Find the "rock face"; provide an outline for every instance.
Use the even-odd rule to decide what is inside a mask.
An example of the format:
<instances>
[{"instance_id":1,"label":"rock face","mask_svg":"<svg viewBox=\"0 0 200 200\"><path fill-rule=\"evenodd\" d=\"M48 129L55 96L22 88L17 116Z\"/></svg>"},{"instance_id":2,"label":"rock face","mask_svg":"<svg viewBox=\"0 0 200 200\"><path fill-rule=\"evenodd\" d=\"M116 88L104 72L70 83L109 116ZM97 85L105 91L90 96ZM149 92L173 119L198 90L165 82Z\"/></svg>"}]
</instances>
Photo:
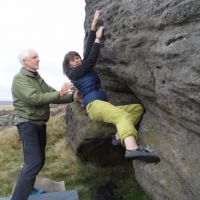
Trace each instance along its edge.
<instances>
[{"instance_id":1,"label":"rock face","mask_svg":"<svg viewBox=\"0 0 200 200\"><path fill-rule=\"evenodd\" d=\"M136 178L140 185L152 199L159 200L163 200L167 199L174 200L198 200L200 196L200 83L200 0L194 0L104 0L100 1L90 0L86 0L86 12L85 27L86 33L88 33L89 25L96 9L102 10L102 21L105 28L104 37L104 41L102 45L100 57L96 67L101 77L103 86L108 92L112 102L118 104L123 103L132 102L133 93L140 99L146 110L139 131L139 143L151 149L160 156L161 161L158 165L151 164L147 165L138 161L134 161L133 165L135 169ZM106 128L107 125L101 124L95 130L93 122L86 123L80 119L70 125L74 127L79 127L80 133L86 136L85 131L91 132L96 131L90 138L103 140L105 136L100 128L105 128L106 132L109 136L115 131L113 127ZM71 139L72 145L76 151L84 141L84 137L78 141ZM77 108L72 105L68 114L71 114L71 120ZM73 128L71 128L71 137L77 138L77 133L73 132Z\"/></svg>"}]
</instances>

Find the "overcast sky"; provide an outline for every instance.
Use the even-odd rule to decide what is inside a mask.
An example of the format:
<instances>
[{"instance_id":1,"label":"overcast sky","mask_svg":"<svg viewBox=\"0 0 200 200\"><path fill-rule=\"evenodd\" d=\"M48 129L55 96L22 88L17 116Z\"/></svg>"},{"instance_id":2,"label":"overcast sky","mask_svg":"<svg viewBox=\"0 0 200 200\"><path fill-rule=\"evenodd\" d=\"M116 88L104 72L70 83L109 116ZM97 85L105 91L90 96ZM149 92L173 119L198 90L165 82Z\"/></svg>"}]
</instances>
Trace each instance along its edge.
<instances>
[{"instance_id":1,"label":"overcast sky","mask_svg":"<svg viewBox=\"0 0 200 200\"><path fill-rule=\"evenodd\" d=\"M29 48L33 48L38 52L40 59L40 68L38 71L48 84L59 90L62 84L68 80L62 73L62 60L66 52L73 50L78 51L82 56L83 50L84 29L85 9L85 1L83 0L19 0L0 0L0 26L1 30L0 35L0 100L12 100L11 91L10 89L14 75L19 71L21 67L17 57L18 53L22 50Z\"/></svg>"}]
</instances>

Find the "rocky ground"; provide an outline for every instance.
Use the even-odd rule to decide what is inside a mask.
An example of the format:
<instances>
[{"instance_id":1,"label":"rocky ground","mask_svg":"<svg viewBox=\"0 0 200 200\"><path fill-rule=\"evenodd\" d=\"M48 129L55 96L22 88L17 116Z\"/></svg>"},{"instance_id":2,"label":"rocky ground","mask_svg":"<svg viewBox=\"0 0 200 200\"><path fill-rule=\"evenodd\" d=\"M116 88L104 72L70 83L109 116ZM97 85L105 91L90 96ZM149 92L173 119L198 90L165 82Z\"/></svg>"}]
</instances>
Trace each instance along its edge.
<instances>
[{"instance_id":1,"label":"rocky ground","mask_svg":"<svg viewBox=\"0 0 200 200\"><path fill-rule=\"evenodd\" d=\"M8 105L2 106L1 104L0 109L0 129L4 127L7 127L12 126L13 112L13 107L11 106L6 106Z\"/></svg>"}]
</instances>

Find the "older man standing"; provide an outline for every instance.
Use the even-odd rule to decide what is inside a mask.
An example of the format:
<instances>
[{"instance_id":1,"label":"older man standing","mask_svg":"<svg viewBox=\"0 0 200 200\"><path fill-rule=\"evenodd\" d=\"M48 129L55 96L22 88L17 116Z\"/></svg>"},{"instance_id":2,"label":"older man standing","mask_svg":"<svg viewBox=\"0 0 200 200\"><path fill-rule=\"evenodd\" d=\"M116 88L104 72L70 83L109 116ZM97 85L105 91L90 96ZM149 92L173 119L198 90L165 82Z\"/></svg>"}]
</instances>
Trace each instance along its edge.
<instances>
[{"instance_id":1,"label":"older man standing","mask_svg":"<svg viewBox=\"0 0 200 200\"><path fill-rule=\"evenodd\" d=\"M78 97L77 93L73 94L67 92L74 87L72 83L66 83L62 86L60 91L57 91L48 85L46 83L41 77L36 70L39 68L39 57L36 51L32 49L27 50L23 51L19 54L18 58L22 66L20 72L16 74L13 80L12 86L12 90L14 110L14 125L16 125L23 145L24 160L24 164L20 174L19 175L11 200L27 200L29 195L34 189L34 185L36 177L39 172L42 168L45 162L46 131L46 122L48 121L50 114L50 110L49 103L64 103L71 102Z\"/></svg>"}]
</instances>

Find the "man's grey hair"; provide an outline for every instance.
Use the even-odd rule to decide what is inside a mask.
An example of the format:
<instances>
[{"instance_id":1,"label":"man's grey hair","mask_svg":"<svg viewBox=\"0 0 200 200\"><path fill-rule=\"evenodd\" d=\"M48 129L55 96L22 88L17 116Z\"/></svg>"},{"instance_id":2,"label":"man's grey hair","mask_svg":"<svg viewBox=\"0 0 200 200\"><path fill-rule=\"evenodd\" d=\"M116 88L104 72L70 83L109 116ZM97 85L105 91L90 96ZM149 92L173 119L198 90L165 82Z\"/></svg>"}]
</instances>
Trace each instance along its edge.
<instances>
[{"instance_id":1,"label":"man's grey hair","mask_svg":"<svg viewBox=\"0 0 200 200\"><path fill-rule=\"evenodd\" d=\"M36 51L35 50L30 48L31 49L27 49L22 51L18 54L18 59L22 66L25 66L24 61L28 58L29 58L34 51L35 54Z\"/></svg>"}]
</instances>

